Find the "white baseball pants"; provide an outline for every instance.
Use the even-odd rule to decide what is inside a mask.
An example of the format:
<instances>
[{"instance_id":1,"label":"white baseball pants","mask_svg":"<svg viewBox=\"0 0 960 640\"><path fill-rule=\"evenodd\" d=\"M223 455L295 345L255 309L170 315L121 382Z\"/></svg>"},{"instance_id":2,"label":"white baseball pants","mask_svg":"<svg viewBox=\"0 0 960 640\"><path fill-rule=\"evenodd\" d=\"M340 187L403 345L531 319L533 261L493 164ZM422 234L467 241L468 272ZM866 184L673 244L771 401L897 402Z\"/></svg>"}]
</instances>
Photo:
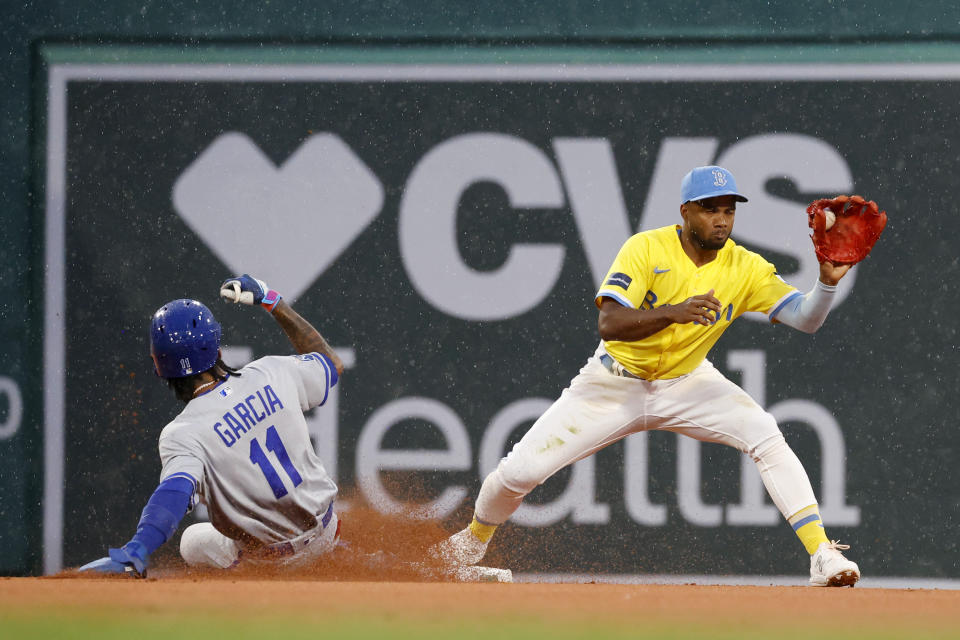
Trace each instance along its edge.
<instances>
[{"instance_id":1,"label":"white baseball pants","mask_svg":"<svg viewBox=\"0 0 960 640\"><path fill-rule=\"evenodd\" d=\"M230 568L238 564L243 556L243 545L219 532L209 523L199 523L188 526L183 532L180 543L180 555L189 566L202 566L223 569ZM338 521L337 513L333 512L329 523L295 554L283 557L264 556L264 561L279 564L296 566L308 563L316 558L333 550L337 543ZM259 560L255 557L244 558L244 562Z\"/></svg>"},{"instance_id":2,"label":"white baseball pants","mask_svg":"<svg viewBox=\"0 0 960 640\"><path fill-rule=\"evenodd\" d=\"M703 441L725 444L751 456L757 465L765 486L775 505L786 518L817 502L809 479L799 460L786 443L772 415L763 410L748 394L705 361L691 373L674 379L649 381L614 374L601 363L600 356L605 354L602 344L551 407L545 412L484 481L476 502L475 515L482 523L502 525L519 506L527 494L559 470L635 432L654 430L672 431Z\"/></svg>"}]
</instances>

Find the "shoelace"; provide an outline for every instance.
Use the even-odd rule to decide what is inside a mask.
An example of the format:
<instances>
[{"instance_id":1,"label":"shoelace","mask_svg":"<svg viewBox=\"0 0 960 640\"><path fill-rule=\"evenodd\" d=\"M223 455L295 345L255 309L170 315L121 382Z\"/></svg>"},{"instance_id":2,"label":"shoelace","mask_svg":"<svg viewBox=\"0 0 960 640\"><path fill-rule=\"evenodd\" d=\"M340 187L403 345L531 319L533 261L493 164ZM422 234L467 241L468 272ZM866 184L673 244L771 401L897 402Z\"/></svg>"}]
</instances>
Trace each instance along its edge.
<instances>
[{"instance_id":1,"label":"shoelace","mask_svg":"<svg viewBox=\"0 0 960 640\"><path fill-rule=\"evenodd\" d=\"M844 544L840 544L838 540L831 540L827 547L828 548L834 550L841 551L848 550L851 546Z\"/></svg>"}]
</instances>

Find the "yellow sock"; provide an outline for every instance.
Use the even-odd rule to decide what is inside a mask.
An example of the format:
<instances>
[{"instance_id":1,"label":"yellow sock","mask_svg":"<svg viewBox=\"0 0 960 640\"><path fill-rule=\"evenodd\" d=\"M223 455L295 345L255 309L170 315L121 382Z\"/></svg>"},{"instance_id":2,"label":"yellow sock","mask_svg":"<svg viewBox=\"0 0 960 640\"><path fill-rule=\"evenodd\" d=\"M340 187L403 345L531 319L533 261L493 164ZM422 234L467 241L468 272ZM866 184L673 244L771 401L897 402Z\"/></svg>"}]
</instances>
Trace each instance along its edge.
<instances>
[{"instance_id":1,"label":"yellow sock","mask_svg":"<svg viewBox=\"0 0 960 640\"><path fill-rule=\"evenodd\" d=\"M492 537L498 525L492 525L483 523L474 517L469 526L470 531L483 543L488 543Z\"/></svg>"},{"instance_id":2,"label":"yellow sock","mask_svg":"<svg viewBox=\"0 0 960 640\"><path fill-rule=\"evenodd\" d=\"M821 543L829 542L825 532L819 512L817 504L813 504L801 510L787 519L790 524L810 555L814 554Z\"/></svg>"}]
</instances>

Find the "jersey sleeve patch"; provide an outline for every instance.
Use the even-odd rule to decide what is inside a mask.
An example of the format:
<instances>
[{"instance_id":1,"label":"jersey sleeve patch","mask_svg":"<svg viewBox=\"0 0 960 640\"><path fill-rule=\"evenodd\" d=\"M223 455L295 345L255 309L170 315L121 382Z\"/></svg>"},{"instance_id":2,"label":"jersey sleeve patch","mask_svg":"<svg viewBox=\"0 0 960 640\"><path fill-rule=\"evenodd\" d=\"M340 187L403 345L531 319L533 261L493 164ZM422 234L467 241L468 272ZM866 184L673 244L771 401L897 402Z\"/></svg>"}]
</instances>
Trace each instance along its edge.
<instances>
[{"instance_id":1,"label":"jersey sleeve patch","mask_svg":"<svg viewBox=\"0 0 960 640\"><path fill-rule=\"evenodd\" d=\"M620 272L611 273L605 284L605 285L621 287L625 290L627 290L632 282L632 278L627 274Z\"/></svg>"}]
</instances>

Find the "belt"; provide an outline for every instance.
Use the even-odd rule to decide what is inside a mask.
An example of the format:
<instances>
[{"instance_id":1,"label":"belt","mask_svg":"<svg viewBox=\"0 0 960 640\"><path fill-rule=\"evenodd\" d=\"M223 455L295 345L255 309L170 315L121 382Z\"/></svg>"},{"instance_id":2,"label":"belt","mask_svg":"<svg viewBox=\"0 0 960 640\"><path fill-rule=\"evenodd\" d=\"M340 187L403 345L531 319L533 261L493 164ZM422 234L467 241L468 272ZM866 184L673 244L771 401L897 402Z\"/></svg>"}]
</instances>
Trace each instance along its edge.
<instances>
[{"instance_id":1,"label":"belt","mask_svg":"<svg viewBox=\"0 0 960 640\"><path fill-rule=\"evenodd\" d=\"M320 518L318 525L312 529L298 537L288 541L268 545L262 548L262 553L272 557L283 557L295 555L302 550L328 526L333 516L333 503L332 500L326 511ZM338 530L337 534L339 534L339 520L338 523Z\"/></svg>"},{"instance_id":2,"label":"belt","mask_svg":"<svg viewBox=\"0 0 960 640\"><path fill-rule=\"evenodd\" d=\"M618 376L640 380L645 380L629 371L608 354L604 353L599 356L600 363L611 373Z\"/></svg>"}]
</instances>

